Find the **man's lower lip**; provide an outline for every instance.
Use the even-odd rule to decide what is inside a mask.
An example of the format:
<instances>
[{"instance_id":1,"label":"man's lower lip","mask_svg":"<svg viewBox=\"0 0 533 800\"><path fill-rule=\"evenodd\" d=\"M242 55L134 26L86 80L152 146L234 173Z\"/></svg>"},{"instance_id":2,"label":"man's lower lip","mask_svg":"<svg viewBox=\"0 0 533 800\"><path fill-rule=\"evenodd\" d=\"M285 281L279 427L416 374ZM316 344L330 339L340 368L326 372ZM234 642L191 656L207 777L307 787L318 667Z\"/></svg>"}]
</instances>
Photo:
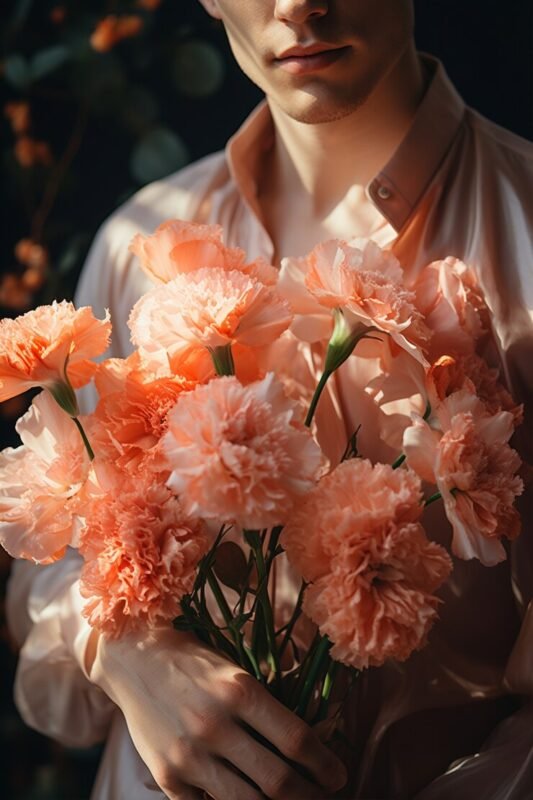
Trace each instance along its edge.
<instances>
[{"instance_id":1,"label":"man's lower lip","mask_svg":"<svg viewBox=\"0 0 533 800\"><path fill-rule=\"evenodd\" d=\"M307 56L292 56L275 60L280 68L294 75L300 75L321 70L331 65L344 55L348 48L344 47L333 49Z\"/></svg>"}]
</instances>

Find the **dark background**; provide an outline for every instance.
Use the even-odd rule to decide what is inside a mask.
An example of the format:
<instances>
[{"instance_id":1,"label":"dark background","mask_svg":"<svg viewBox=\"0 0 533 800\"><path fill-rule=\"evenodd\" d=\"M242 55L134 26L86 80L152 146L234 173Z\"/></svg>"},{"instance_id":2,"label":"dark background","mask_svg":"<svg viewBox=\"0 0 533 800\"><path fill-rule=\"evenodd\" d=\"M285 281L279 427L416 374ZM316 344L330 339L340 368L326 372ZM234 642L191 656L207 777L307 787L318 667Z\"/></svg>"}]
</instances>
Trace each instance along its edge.
<instances>
[{"instance_id":1,"label":"dark background","mask_svg":"<svg viewBox=\"0 0 533 800\"><path fill-rule=\"evenodd\" d=\"M70 297L88 247L100 222L121 202L142 185L221 147L261 96L232 61L221 26L207 17L195 0L140 0L48 2L41 0L4 1L0 13L0 184L1 188L0 267L0 314L13 316L56 297ZM529 0L420 0L416 1L418 49L438 55L464 99L484 115L524 137L533 139L533 3ZM1 692L0 697L0 797L12 800L81 800L88 797L99 751L71 751L27 730L10 701L16 654L2 617L0 649ZM91 46L91 36L107 15L136 18L136 32L102 52ZM14 443L13 425L28 403L27 397L0 404L2 444ZM5 586L9 565L8 557L0 555L0 588Z\"/></svg>"}]
</instances>

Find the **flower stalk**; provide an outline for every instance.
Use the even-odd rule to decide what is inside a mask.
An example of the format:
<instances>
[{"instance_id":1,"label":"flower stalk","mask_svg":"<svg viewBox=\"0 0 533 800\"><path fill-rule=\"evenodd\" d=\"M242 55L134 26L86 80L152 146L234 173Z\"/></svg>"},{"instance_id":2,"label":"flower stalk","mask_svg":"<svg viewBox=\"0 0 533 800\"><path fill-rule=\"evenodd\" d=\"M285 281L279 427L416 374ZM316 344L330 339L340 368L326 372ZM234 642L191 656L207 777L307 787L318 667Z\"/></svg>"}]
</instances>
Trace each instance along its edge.
<instances>
[{"instance_id":1,"label":"flower stalk","mask_svg":"<svg viewBox=\"0 0 533 800\"><path fill-rule=\"evenodd\" d=\"M375 327L368 327L360 323L351 328L347 321L341 308L335 308L333 313L334 319L334 329L329 341L325 359L324 370L313 396L305 422L306 427L310 427L320 397L330 377L353 352L358 342L363 338L367 337L370 331L375 330Z\"/></svg>"},{"instance_id":2,"label":"flower stalk","mask_svg":"<svg viewBox=\"0 0 533 800\"><path fill-rule=\"evenodd\" d=\"M331 643L326 635L321 638L315 651L299 698L295 709L295 713L302 718L305 718L307 708L313 692L316 682L324 667L329 657L329 651L331 647Z\"/></svg>"},{"instance_id":3,"label":"flower stalk","mask_svg":"<svg viewBox=\"0 0 533 800\"><path fill-rule=\"evenodd\" d=\"M231 346L230 344L227 345L207 348L211 356L216 373L220 376L228 376L235 375L235 366Z\"/></svg>"},{"instance_id":4,"label":"flower stalk","mask_svg":"<svg viewBox=\"0 0 533 800\"><path fill-rule=\"evenodd\" d=\"M84 429L78 417L72 417L73 420L80 433L83 442L90 460L94 460L95 455Z\"/></svg>"}]
</instances>

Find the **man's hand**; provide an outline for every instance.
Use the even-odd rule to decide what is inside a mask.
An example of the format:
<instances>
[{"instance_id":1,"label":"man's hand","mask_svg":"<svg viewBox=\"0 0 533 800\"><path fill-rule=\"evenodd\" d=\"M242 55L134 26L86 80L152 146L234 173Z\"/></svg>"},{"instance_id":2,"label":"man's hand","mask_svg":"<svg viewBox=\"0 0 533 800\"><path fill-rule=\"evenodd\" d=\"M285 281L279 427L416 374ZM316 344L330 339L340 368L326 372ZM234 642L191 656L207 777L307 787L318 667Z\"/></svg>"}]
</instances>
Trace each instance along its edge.
<instances>
[{"instance_id":1,"label":"man's hand","mask_svg":"<svg viewBox=\"0 0 533 800\"><path fill-rule=\"evenodd\" d=\"M204 646L192 635L161 629L139 637L130 635L118 641L108 641L99 636L90 676L123 711L134 745L159 786L171 800L201 800L204 790L215 800L260 800L265 796L274 800L324 800L344 785L346 778L345 766L319 740L310 727L271 696L257 680L219 654ZM250 728L265 738L281 755L273 753L250 734ZM285 759L303 767L310 777L305 780Z\"/></svg>"}]
</instances>

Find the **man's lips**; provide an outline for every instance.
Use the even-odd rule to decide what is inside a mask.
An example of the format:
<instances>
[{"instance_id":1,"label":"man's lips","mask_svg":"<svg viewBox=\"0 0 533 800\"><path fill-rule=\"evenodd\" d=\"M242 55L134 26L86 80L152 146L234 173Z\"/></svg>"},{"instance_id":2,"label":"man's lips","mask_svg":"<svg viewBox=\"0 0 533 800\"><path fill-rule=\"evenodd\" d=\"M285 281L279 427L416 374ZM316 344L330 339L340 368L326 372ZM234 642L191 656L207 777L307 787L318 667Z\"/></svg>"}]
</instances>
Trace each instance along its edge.
<instances>
[{"instance_id":1,"label":"man's lips","mask_svg":"<svg viewBox=\"0 0 533 800\"><path fill-rule=\"evenodd\" d=\"M337 61L349 50L349 46L335 47L330 47L318 44L307 47L295 47L289 49L273 60L277 66L292 74L300 75L321 70L326 68Z\"/></svg>"}]
</instances>

